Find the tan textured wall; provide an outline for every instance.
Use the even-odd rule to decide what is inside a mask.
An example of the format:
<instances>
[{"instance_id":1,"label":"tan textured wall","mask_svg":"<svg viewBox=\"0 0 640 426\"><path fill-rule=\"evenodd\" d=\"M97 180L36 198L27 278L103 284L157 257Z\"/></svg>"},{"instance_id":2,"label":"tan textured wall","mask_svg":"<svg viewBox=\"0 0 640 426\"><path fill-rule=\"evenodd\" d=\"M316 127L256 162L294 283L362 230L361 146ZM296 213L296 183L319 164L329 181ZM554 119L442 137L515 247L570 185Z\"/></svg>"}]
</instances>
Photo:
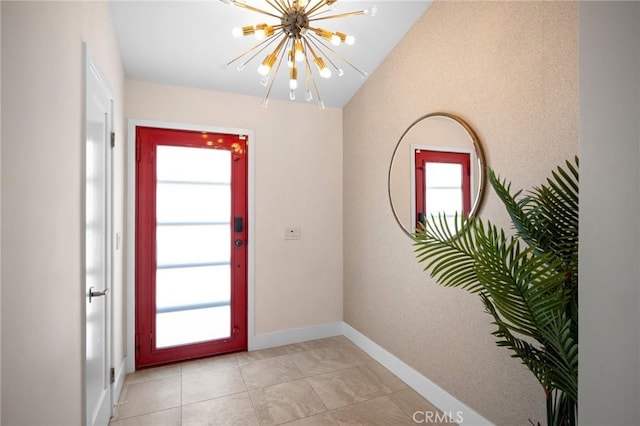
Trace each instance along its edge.
<instances>
[{"instance_id":1,"label":"tan textured wall","mask_svg":"<svg viewBox=\"0 0 640 426\"><path fill-rule=\"evenodd\" d=\"M83 363L84 283L82 271L83 154L83 40L109 83L115 102L115 126L119 134L114 159L114 231L123 232L123 186L121 170L125 159L122 144L122 105L124 77L107 2L2 2L2 202L2 425L83 425ZM124 357L122 320L122 251L114 257L114 364L119 368Z\"/></svg>"},{"instance_id":2,"label":"tan textured wall","mask_svg":"<svg viewBox=\"0 0 640 426\"><path fill-rule=\"evenodd\" d=\"M393 148L406 127L421 115L438 110L459 114L475 129L484 146L489 165L513 182L515 188L528 188L541 182L550 169L578 153L578 4L574 2L435 2L344 109L344 320L397 356L489 420L499 425L528 424L528 419L544 422L544 399L542 390L532 375L503 349L495 347L489 316L484 313L479 298L458 289L447 289L437 286L416 262L410 240L400 230L394 220L387 198L387 172ZM491 189L479 214L506 228L510 227L507 215Z\"/></svg>"},{"instance_id":3,"label":"tan textured wall","mask_svg":"<svg viewBox=\"0 0 640 426\"><path fill-rule=\"evenodd\" d=\"M249 242L255 247L255 334L262 334L342 321L342 110L335 108L319 109L314 105L303 105L271 99L267 109L262 108L260 98L189 88L126 80L126 118L162 121L254 130L255 136L249 147L255 154L255 241ZM283 240L285 226L300 226L302 239L290 241Z\"/></svg>"}]
</instances>

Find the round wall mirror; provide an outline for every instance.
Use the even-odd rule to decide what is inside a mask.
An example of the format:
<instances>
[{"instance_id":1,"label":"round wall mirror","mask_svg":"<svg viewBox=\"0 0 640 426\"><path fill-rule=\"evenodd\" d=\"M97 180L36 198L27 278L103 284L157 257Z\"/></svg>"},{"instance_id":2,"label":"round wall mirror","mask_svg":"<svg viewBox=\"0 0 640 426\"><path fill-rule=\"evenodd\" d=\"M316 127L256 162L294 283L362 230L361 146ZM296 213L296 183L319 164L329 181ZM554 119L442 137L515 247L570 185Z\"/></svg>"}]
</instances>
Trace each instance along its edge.
<instances>
[{"instance_id":1,"label":"round wall mirror","mask_svg":"<svg viewBox=\"0 0 640 426\"><path fill-rule=\"evenodd\" d=\"M420 117L405 130L395 147L391 160L388 177L388 189L390 202L393 213L402 230L412 238L419 223L432 216L445 215L451 227L454 217L471 217L477 213L483 199L485 183L485 161L482 146L475 132L463 119L453 114L442 112L435 112Z\"/></svg>"}]
</instances>

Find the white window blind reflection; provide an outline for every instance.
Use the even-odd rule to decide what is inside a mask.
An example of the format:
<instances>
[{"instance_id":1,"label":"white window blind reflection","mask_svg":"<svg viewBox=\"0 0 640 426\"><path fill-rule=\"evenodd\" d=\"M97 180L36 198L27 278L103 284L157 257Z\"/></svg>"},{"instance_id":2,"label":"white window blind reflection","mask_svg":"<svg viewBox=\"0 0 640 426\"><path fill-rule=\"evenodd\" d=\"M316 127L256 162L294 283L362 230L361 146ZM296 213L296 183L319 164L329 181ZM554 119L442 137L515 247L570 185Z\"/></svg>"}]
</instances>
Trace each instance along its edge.
<instances>
[{"instance_id":1,"label":"white window blind reflection","mask_svg":"<svg viewBox=\"0 0 640 426\"><path fill-rule=\"evenodd\" d=\"M425 189L426 211L428 219L432 216L437 217L442 214L446 217L448 227L451 232L455 234L455 216L458 215L458 226L462 217L463 207L463 196L462 165L457 163L445 163L427 162L425 165Z\"/></svg>"}]
</instances>

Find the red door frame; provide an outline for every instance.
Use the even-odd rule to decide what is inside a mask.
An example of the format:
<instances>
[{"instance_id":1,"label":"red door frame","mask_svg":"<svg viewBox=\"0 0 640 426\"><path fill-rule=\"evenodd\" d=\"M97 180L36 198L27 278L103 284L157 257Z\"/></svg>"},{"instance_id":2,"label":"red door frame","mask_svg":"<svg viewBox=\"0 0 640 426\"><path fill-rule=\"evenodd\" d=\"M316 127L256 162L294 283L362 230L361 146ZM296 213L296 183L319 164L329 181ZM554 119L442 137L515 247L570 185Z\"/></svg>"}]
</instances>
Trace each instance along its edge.
<instances>
[{"instance_id":1,"label":"red door frame","mask_svg":"<svg viewBox=\"0 0 640 426\"><path fill-rule=\"evenodd\" d=\"M447 163L460 164L462 167L462 197L463 213L465 217L469 216L471 209L470 167L471 159L470 153L458 152L438 151L423 149L415 149L414 153L415 157L415 213L416 227L420 228L420 218L426 213L425 184L425 167L426 163Z\"/></svg>"},{"instance_id":2,"label":"red door frame","mask_svg":"<svg viewBox=\"0 0 640 426\"><path fill-rule=\"evenodd\" d=\"M171 129L144 127L136 127L136 235L135 330L135 363L137 368L247 349L247 250L248 230L247 183L248 143L246 136ZM208 149L222 149L231 151L232 183L231 187L232 197L230 217L231 237L229 243L231 247L231 329L229 338L161 349L155 349L155 281L156 259L156 171L155 158L157 145L192 147ZM238 246L233 243L239 240L242 244ZM233 218L241 218L239 223Z\"/></svg>"}]
</instances>

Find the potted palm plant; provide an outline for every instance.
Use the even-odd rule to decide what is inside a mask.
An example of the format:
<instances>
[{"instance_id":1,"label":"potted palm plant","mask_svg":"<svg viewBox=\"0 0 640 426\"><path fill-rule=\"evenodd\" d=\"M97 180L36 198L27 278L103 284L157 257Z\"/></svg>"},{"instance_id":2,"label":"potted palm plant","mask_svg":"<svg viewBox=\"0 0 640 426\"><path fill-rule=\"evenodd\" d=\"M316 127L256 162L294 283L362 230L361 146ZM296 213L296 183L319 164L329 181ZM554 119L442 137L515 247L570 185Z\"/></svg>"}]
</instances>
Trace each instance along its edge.
<instances>
[{"instance_id":1,"label":"potted palm plant","mask_svg":"<svg viewBox=\"0 0 640 426\"><path fill-rule=\"evenodd\" d=\"M578 158L573 162L567 161L564 167L560 166L546 179L546 183L525 193L519 191L512 193L510 184L488 169L489 181L509 213L514 229L513 235L478 217L456 219L452 230L444 216L431 217L416 232L415 250L419 261L426 263L425 269L443 286L457 287L479 295L487 313L492 315L497 346L505 347L531 371L543 387L546 400L548 425L573 425L577 424L578 375Z\"/></svg>"}]
</instances>

